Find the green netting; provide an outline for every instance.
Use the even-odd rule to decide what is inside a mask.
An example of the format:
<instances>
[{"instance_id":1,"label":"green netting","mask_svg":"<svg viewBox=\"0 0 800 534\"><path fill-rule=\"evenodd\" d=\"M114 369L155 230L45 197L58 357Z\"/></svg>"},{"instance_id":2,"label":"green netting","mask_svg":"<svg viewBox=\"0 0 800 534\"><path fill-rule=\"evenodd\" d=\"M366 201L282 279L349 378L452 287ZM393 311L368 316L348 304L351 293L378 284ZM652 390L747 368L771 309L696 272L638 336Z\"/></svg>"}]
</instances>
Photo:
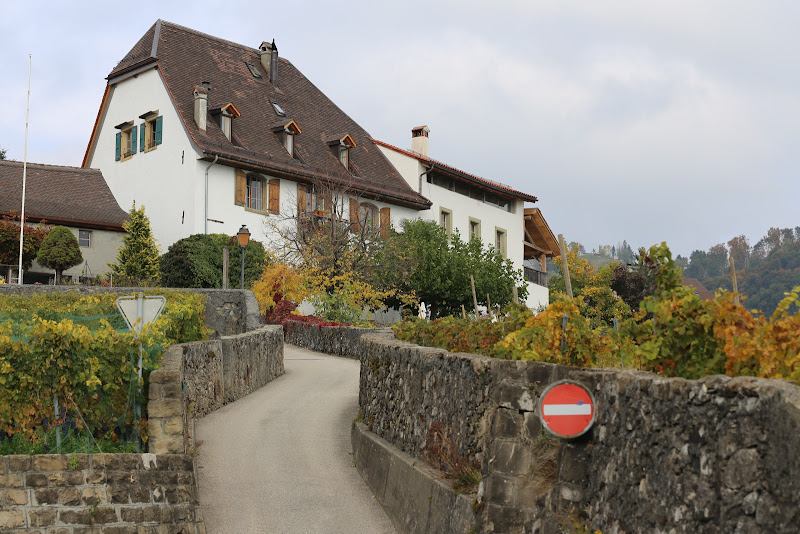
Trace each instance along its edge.
<instances>
[{"instance_id":1,"label":"green netting","mask_svg":"<svg viewBox=\"0 0 800 534\"><path fill-rule=\"evenodd\" d=\"M13 332L11 336L12 340L17 341L21 340L26 341L26 337L20 334L21 327L29 325L39 320L51 320L57 322L64 320L71 320L74 324L84 326L93 332L101 328L105 321L115 330L119 332L129 332L130 330L126 323L124 318L119 314L105 315L75 315L67 313L52 311L38 311L34 314L28 314L17 311L0 311L0 325L10 325Z\"/></svg>"}]
</instances>

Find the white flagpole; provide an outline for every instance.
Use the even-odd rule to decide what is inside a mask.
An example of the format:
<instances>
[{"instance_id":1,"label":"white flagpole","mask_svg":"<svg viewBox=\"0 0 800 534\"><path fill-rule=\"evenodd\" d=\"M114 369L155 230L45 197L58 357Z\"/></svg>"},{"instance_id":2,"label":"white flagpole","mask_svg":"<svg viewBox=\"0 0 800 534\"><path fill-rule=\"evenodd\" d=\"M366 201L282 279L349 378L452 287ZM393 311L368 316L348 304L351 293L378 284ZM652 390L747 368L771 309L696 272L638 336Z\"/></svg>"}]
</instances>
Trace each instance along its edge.
<instances>
[{"instance_id":1,"label":"white flagpole","mask_svg":"<svg viewBox=\"0 0 800 534\"><path fill-rule=\"evenodd\" d=\"M18 285L23 285L23 271L22 267L23 261L23 246L25 218L26 177L27 171L27 154L28 132L29 115L30 93L31 69L31 56L29 53L29 67L28 86L26 112L25 144L24 153L23 173L22 196L22 204L20 226L20 241L19 252L18 275Z\"/></svg>"}]
</instances>

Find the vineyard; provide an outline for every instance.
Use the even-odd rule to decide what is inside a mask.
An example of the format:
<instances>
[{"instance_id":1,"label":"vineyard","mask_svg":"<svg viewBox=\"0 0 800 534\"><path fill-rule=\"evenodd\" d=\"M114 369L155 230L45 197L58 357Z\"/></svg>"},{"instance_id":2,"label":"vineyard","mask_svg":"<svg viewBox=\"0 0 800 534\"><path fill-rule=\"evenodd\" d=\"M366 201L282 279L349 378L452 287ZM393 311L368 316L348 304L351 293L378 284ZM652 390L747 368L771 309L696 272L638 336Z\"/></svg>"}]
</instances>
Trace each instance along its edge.
<instances>
[{"instance_id":1,"label":"vineyard","mask_svg":"<svg viewBox=\"0 0 800 534\"><path fill-rule=\"evenodd\" d=\"M204 321L205 297L191 292L158 290L167 298L167 305L159 318L139 340L128 329L114 306L118 294L108 293L89 295L67 294L40 294L22 297L0 295L0 454L56 452L54 436L63 434L62 452L71 447L82 452L136 449L137 436L146 441L146 412L138 417L135 408L138 404L145 411L148 373L156 368L161 354L170 344L201 339L207 336ZM139 341L143 348L142 382L138 375Z\"/></svg>"},{"instance_id":2,"label":"vineyard","mask_svg":"<svg viewBox=\"0 0 800 534\"><path fill-rule=\"evenodd\" d=\"M692 289L681 284L680 269L674 266L667 249L654 248L651 253L656 291L641 301L639 308L632 316L599 320L589 293L572 298L557 294L550 306L536 315L520 306L512 306L494 318L475 321L448 316L431 322L415 318L407 319L393 327L398 339L459 352L474 352L497 358L541 361L581 367L622 367L650 371L664 375L693 379L712 374L774 378L800 381L800 300L800 286L788 292L770 317L746 308L746 301L738 305L734 294L720 290L713 300L702 300Z\"/></svg>"}]
</instances>

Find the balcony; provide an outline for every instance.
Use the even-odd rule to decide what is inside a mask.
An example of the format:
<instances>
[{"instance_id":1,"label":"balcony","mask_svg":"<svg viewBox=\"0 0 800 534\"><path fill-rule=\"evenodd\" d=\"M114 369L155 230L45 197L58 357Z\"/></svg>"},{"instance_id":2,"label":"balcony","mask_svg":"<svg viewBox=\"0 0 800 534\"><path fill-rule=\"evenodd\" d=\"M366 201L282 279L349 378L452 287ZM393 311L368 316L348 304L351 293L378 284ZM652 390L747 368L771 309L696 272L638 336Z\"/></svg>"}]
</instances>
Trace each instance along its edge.
<instances>
[{"instance_id":1,"label":"balcony","mask_svg":"<svg viewBox=\"0 0 800 534\"><path fill-rule=\"evenodd\" d=\"M547 273L528 267L524 267L524 277L526 281L542 286L547 287Z\"/></svg>"}]
</instances>

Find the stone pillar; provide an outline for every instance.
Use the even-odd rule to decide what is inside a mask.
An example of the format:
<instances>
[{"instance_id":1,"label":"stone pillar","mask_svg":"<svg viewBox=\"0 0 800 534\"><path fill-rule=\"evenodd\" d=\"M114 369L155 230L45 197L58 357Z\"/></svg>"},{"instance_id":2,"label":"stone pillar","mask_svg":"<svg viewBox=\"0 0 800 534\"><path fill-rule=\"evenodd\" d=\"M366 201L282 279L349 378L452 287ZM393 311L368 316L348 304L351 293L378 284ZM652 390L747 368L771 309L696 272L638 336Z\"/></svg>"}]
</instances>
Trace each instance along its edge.
<instances>
[{"instance_id":1,"label":"stone pillar","mask_svg":"<svg viewBox=\"0 0 800 534\"><path fill-rule=\"evenodd\" d=\"M163 367L151 372L150 377L148 409L148 449L150 453L159 454L176 454L189 452L186 447L183 410L183 394L181 382L180 359L180 351L169 350L163 357Z\"/></svg>"}]
</instances>

